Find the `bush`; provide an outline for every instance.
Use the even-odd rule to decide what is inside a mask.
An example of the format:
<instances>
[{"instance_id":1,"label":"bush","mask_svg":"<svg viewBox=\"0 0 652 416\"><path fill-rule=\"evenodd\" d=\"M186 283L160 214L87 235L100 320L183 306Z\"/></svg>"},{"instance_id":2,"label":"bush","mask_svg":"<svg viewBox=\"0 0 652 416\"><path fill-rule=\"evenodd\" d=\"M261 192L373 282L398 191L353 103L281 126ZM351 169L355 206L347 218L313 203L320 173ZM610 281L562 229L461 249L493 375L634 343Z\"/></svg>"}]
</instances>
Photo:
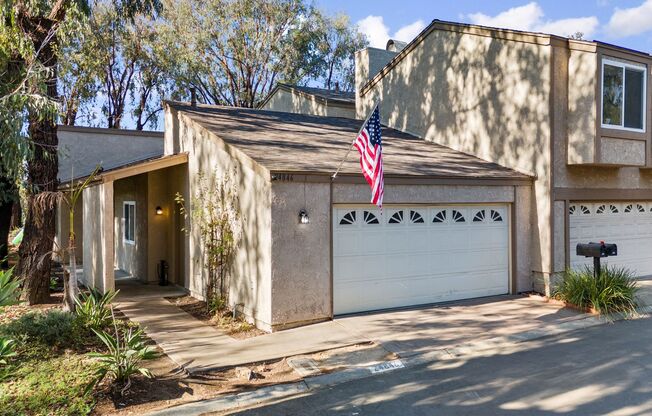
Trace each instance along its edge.
<instances>
[{"instance_id":1,"label":"bush","mask_svg":"<svg viewBox=\"0 0 652 416\"><path fill-rule=\"evenodd\" d=\"M92 329L102 329L109 325L112 321L111 311L109 306L119 292L108 291L104 295L98 289L90 289L88 294L81 293L75 301L77 307L75 312L84 325Z\"/></svg>"},{"instance_id":2,"label":"bush","mask_svg":"<svg viewBox=\"0 0 652 416\"><path fill-rule=\"evenodd\" d=\"M106 331L92 329L102 341L108 349L108 353L92 353L89 355L99 359L100 366L97 371L95 379L89 385L89 390L108 376L116 385L122 385L121 394L130 387L130 378L136 374L141 374L151 379L152 375L148 369L140 367L140 363L144 360L154 359L158 356L157 352L152 348L146 345L143 335L142 329L129 328L123 335L121 340L120 333L116 326L115 331L115 337Z\"/></svg>"},{"instance_id":3,"label":"bush","mask_svg":"<svg viewBox=\"0 0 652 416\"><path fill-rule=\"evenodd\" d=\"M6 270L0 270L0 306L12 305L18 302L20 292L19 291L20 279L13 279L13 268Z\"/></svg>"},{"instance_id":4,"label":"bush","mask_svg":"<svg viewBox=\"0 0 652 416\"><path fill-rule=\"evenodd\" d=\"M0 332L25 343L37 343L47 346L63 346L67 347L79 341L85 331L73 314L59 310L51 310L45 313L35 312L27 313L19 318L0 327Z\"/></svg>"},{"instance_id":5,"label":"bush","mask_svg":"<svg viewBox=\"0 0 652 416\"><path fill-rule=\"evenodd\" d=\"M7 378L11 375L11 368L9 365L9 359L16 356L15 347L15 341L7 338L0 337L0 382Z\"/></svg>"},{"instance_id":6,"label":"bush","mask_svg":"<svg viewBox=\"0 0 652 416\"><path fill-rule=\"evenodd\" d=\"M602 267L600 275L595 278L592 267L586 266L578 270L567 270L562 279L555 289L554 296L559 299L582 308L593 308L602 315L616 312L634 313L637 307L636 295L639 289L634 278L634 273L625 268L610 267L608 266Z\"/></svg>"}]
</instances>

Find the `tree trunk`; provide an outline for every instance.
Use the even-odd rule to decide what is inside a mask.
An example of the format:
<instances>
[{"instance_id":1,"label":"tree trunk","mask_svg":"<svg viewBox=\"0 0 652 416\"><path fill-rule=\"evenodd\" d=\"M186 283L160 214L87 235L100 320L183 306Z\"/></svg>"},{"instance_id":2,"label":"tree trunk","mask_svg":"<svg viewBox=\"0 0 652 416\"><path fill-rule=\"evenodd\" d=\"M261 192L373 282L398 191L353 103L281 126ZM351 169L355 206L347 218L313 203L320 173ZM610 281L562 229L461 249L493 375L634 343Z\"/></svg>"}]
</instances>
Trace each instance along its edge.
<instances>
[{"instance_id":1,"label":"tree trunk","mask_svg":"<svg viewBox=\"0 0 652 416\"><path fill-rule=\"evenodd\" d=\"M20 228L22 225L22 211L21 202L19 197L16 193L16 199L13 204L12 211L12 215L9 229L11 230L15 228Z\"/></svg>"},{"instance_id":2,"label":"tree trunk","mask_svg":"<svg viewBox=\"0 0 652 416\"><path fill-rule=\"evenodd\" d=\"M6 200L0 200L0 269L8 269L8 263L7 259L8 253L9 235L13 202L10 198Z\"/></svg>"},{"instance_id":3,"label":"tree trunk","mask_svg":"<svg viewBox=\"0 0 652 416\"><path fill-rule=\"evenodd\" d=\"M22 298L29 304L46 303L49 299L50 265L55 229L55 214L56 198L39 197L39 193L56 191L58 183L57 177L58 169L57 147L58 143L56 121L53 116L44 117L37 114L30 114L28 132L35 151L27 164L27 183L28 193L26 210L27 214L24 229L23 240L19 249L18 273L23 279L24 284ZM47 83L47 96L53 99L57 99L57 87L56 56L54 48L56 44L56 37L52 37L42 49L38 58L41 63L51 71ZM45 18L28 17L24 19L23 26L29 28L29 33L36 48L40 47L47 40L54 23L53 21Z\"/></svg>"}]
</instances>

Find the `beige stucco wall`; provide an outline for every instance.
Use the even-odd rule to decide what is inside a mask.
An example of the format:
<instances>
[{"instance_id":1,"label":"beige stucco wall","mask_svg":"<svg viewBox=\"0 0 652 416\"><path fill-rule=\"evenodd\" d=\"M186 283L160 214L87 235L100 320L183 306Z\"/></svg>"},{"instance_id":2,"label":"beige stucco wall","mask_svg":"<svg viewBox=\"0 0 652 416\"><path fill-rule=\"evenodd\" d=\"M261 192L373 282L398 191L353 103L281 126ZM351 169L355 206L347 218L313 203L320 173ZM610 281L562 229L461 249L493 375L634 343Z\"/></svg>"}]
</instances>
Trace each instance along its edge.
<instances>
[{"instance_id":1,"label":"beige stucco wall","mask_svg":"<svg viewBox=\"0 0 652 416\"><path fill-rule=\"evenodd\" d=\"M267 330L272 330L272 312L271 253L272 249L271 226L271 186L268 173L237 150L226 145L213 135L191 120L183 116L177 120L179 131L169 135L169 143L166 139L166 151L177 148L182 152L188 152L188 186L183 192L189 211L193 210L200 172L209 177L221 177L227 173L232 174L232 181L238 188L238 204L243 226L242 237L235 256L230 285L229 303L234 304L243 304L245 314L261 328ZM189 234L186 270L189 281L188 287L194 296L203 297L207 278L206 272L202 264L202 251L198 227L189 219L186 223ZM177 117L177 111L167 108L166 120L171 122ZM173 141L176 137L179 141L178 147Z\"/></svg>"},{"instance_id":2,"label":"beige stucco wall","mask_svg":"<svg viewBox=\"0 0 652 416\"><path fill-rule=\"evenodd\" d=\"M60 200L57 205L56 209L55 236L54 252L53 256L58 261L66 263L69 261L69 253L68 249L70 232L70 222L69 218L70 214L69 208L66 202ZM74 222L74 230L76 238L76 252L77 264L82 263L84 247L83 240L83 197L79 196L75 205Z\"/></svg>"},{"instance_id":3,"label":"beige stucco wall","mask_svg":"<svg viewBox=\"0 0 652 416\"><path fill-rule=\"evenodd\" d=\"M569 164L578 164L595 163L595 150L596 116L597 109L596 104L596 85L598 81L596 77L598 60L596 52L578 50L569 50L568 55L568 116L567 120L568 148L567 160Z\"/></svg>"},{"instance_id":4,"label":"beige stucco wall","mask_svg":"<svg viewBox=\"0 0 652 416\"><path fill-rule=\"evenodd\" d=\"M298 323L304 323L331 318L330 253L330 184L323 183L273 182L272 188L272 324L284 327L294 326ZM300 209L306 209L310 219L310 224L299 224L299 213Z\"/></svg>"},{"instance_id":5,"label":"beige stucco wall","mask_svg":"<svg viewBox=\"0 0 652 416\"><path fill-rule=\"evenodd\" d=\"M185 272L183 266L185 255L184 247L180 247L187 238L183 230L183 218L179 212L179 207L175 202L176 193L182 193L187 187L186 179L187 175L187 165L184 164L164 169L155 170L147 174L147 230L148 235L147 244L147 282L158 282L157 267L162 259L168 263L168 281L186 287ZM162 207L162 215L156 214L156 207Z\"/></svg>"},{"instance_id":6,"label":"beige stucco wall","mask_svg":"<svg viewBox=\"0 0 652 416\"><path fill-rule=\"evenodd\" d=\"M148 227L148 178L146 173L139 175L118 180L114 184L114 207L115 217L114 221L115 249L115 267L124 271L146 283L148 275ZM129 243L124 240L124 220L123 205L124 201L135 201L135 217L136 221L135 234L135 243Z\"/></svg>"},{"instance_id":7,"label":"beige stucco wall","mask_svg":"<svg viewBox=\"0 0 652 416\"><path fill-rule=\"evenodd\" d=\"M274 94L270 97L261 109L266 110L305 114L321 116L355 118L356 112L354 106L346 106L330 102L327 104L313 96L308 96L299 92L291 92L279 87Z\"/></svg>"},{"instance_id":8,"label":"beige stucco wall","mask_svg":"<svg viewBox=\"0 0 652 416\"><path fill-rule=\"evenodd\" d=\"M531 207L532 238L531 253L531 271L538 273L551 273L552 267L550 244L551 236L551 203L550 199L551 177L551 93L552 55L549 37L536 37L530 42L502 39L497 36L483 35L442 30L434 30L391 70L367 91L362 91L363 95L357 103L357 114L359 118L368 113L374 101L379 100L383 122L395 128L508 167L536 176Z\"/></svg>"},{"instance_id":9,"label":"beige stucco wall","mask_svg":"<svg viewBox=\"0 0 652 416\"><path fill-rule=\"evenodd\" d=\"M83 260L83 283L87 286L97 288L103 291L114 290L114 269L113 220L114 216L113 207L113 182L107 182L88 187L83 192L83 222L84 226L83 243L84 247Z\"/></svg>"}]
</instances>

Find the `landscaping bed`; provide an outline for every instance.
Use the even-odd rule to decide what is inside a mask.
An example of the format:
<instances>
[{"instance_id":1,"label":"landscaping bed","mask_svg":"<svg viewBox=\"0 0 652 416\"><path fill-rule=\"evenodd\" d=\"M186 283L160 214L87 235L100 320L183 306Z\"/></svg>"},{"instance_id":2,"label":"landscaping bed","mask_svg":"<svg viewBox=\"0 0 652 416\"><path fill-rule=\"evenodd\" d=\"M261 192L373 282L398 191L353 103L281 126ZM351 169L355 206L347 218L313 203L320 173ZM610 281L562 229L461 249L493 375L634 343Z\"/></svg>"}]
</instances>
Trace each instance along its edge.
<instances>
[{"instance_id":1,"label":"landscaping bed","mask_svg":"<svg viewBox=\"0 0 652 416\"><path fill-rule=\"evenodd\" d=\"M265 332L257 328L245 320L240 316L233 318L233 312L227 309L211 312L207 306L207 303L188 295L183 296L165 298L169 301L194 317L216 328L230 336L237 339L244 339L266 334Z\"/></svg>"}]
</instances>

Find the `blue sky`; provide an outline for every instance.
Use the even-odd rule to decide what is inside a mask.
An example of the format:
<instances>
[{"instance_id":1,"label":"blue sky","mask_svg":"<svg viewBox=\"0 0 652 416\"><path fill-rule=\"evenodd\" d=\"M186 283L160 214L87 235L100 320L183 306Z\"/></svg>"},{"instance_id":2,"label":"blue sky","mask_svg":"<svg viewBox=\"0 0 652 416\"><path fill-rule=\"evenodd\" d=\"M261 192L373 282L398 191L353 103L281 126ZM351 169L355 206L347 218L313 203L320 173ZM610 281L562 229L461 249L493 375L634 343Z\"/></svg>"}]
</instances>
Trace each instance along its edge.
<instances>
[{"instance_id":1,"label":"blue sky","mask_svg":"<svg viewBox=\"0 0 652 416\"><path fill-rule=\"evenodd\" d=\"M315 0L317 6L331 13L346 12L368 37L372 46L384 47L384 43L390 37L408 41L412 38L433 19L482 24L486 25L567 35L579 31L583 32L587 40L599 40L650 53L652 52L652 0L589 0L511 1L477 1L466 0L446 1L386 0L366 1L344 0Z\"/></svg>"}]
</instances>

